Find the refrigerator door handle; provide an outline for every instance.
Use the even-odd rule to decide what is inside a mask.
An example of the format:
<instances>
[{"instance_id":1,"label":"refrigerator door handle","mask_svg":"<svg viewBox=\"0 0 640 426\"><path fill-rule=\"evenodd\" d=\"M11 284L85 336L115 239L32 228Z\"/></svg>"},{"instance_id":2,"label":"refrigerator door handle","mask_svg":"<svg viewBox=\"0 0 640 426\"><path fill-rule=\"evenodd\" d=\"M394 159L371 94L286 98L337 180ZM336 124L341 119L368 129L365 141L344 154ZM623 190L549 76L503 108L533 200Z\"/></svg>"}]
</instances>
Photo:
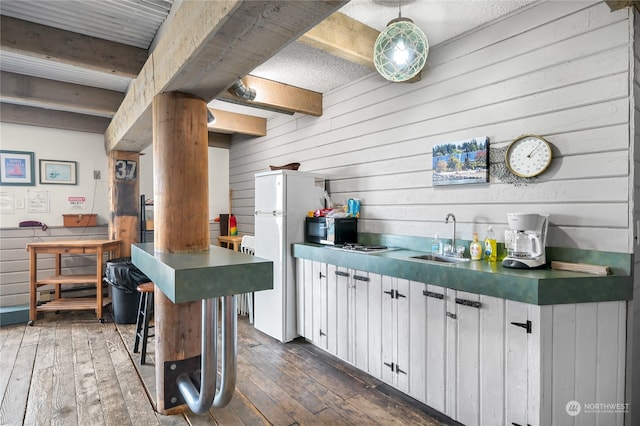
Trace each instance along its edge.
<instances>
[{"instance_id":1,"label":"refrigerator door handle","mask_svg":"<svg viewBox=\"0 0 640 426\"><path fill-rule=\"evenodd\" d=\"M284 211L280 210L256 210L254 213L255 216L260 216L264 215L269 216L285 216Z\"/></svg>"}]
</instances>

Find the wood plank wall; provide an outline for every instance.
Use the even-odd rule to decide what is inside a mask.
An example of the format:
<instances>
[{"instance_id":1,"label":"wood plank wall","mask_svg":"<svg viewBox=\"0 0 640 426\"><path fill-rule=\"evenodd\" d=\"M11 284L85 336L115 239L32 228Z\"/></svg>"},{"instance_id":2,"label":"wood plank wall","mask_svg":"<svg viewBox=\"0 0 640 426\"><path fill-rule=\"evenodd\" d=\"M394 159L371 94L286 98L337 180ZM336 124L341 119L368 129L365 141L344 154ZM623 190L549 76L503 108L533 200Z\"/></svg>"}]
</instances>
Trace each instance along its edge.
<instances>
[{"instance_id":1,"label":"wood plank wall","mask_svg":"<svg viewBox=\"0 0 640 426\"><path fill-rule=\"evenodd\" d=\"M633 215L630 234L635 234L635 246L633 252L637 252L640 235L637 234L640 226L640 189L640 124L638 120L640 116L640 82L639 78L640 66L640 14L636 8L632 8L633 12L633 59L632 63L634 77L632 86L633 94L632 98L633 102L633 120L631 124L633 131L634 141L631 145L632 173L630 180L632 184ZM640 366L640 278L640 256L634 256L634 300L628 304L629 318L627 334L629 338L628 351L628 363L631 367L627 375L627 388L626 393L631 396L626 400L634 407L640 407L640 368L634 366ZM625 420L627 424L635 424L639 422L640 410L632 410Z\"/></svg>"},{"instance_id":2,"label":"wood plank wall","mask_svg":"<svg viewBox=\"0 0 640 426\"><path fill-rule=\"evenodd\" d=\"M0 308L9 306L28 305L29 301L29 256L25 246L31 242L78 239L108 239L108 229L105 225L97 227L77 228L50 227L47 231L43 231L39 228L10 228L2 229L0 241ZM94 273L95 269L95 256L70 256L62 256L63 264L63 273L83 274ZM40 255L38 259L38 269L40 276L53 275L55 264L54 256ZM217 238L220 234L219 224L213 222L210 226L210 240L213 245L217 245ZM42 298L46 298L54 286L44 286L39 288ZM148 241L153 241L153 235L150 235Z\"/></svg>"},{"instance_id":3,"label":"wood plank wall","mask_svg":"<svg viewBox=\"0 0 640 426\"><path fill-rule=\"evenodd\" d=\"M508 212L546 212L551 214L548 245L633 253L630 142L630 8L611 12L604 2L540 2L522 11L432 49L421 81L414 84L391 84L374 74L325 95L323 117L283 116L268 122L268 135L261 138L235 137L230 148L230 187L233 191L233 212L238 218L240 231L253 232L254 174L274 165L301 162L301 170L321 173L331 178L331 193L337 202L356 196L362 200L361 230L366 232L431 237L436 233L450 239L451 227L443 223L447 212L453 212L458 218L458 237L469 240L473 231L483 236L490 223L501 241ZM432 145L488 135L494 148L503 147L523 133L543 134L553 146L555 161L534 185L516 186L491 178L491 184L432 187Z\"/></svg>"}]
</instances>

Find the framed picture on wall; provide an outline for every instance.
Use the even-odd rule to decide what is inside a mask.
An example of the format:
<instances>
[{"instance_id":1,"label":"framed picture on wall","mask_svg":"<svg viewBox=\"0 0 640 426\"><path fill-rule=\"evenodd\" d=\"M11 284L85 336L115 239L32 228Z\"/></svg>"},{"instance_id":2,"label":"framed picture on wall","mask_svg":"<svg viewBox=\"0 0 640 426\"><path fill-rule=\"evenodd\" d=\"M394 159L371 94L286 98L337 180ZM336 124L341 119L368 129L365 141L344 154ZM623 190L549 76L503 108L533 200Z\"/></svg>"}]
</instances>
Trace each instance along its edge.
<instances>
[{"instance_id":1,"label":"framed picture on wall","mask_svg":"<svg viewBox=\"0 0 640 426\"><path fill-rule=\"evenodd\" d=\"M43 159L39 161L40 165L40 184L62 184L73 185L77 184L76 171L76 161L70 161L43 160Z\"/></svg>"},{"instance_id":2,"label":"framed picture on wall","mask_svg":"<svg viewBox=\"0 0 640 426\"><path fill-rule=\"evenodd\" d=\"M0 185L12 185L35 186L34 156L34 152L29 152L0 150Z\"/></svg>"},{"instance_id":3,"label":"framed picture on wall","mask_svg":"<svg viewBox=\"0 0 640 426\"><path fill-rule=\"evenodd\" d=\"M433 146L432 153L433 169L432 182L433 186L487 183L489 178L488 172L489 168L489 161L488 157L489 149L489 137L477 137L468 140L439 144Z\"/></svg>"}]
</instances>

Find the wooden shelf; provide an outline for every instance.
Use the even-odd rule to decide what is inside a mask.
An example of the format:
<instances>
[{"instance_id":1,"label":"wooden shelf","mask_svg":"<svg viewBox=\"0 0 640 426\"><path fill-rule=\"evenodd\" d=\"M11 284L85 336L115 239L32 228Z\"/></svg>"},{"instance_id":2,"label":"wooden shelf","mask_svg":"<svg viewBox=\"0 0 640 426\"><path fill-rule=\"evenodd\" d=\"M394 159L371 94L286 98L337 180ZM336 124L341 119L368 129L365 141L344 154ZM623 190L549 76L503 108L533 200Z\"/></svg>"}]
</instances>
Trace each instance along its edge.
<instances>
[{"instance_id":1,"label":"wooden shelf","mask_svg":"<svg viewBox=\"0 0 640 426\"><path fill-rule=\"evenodd\" d=\"M90 298L65 298L55 299L49 302L43 303L36 308L37 312L51 311L74 310L96 310L96 299L92 297ZM112 302L110 298L105 297L102 301L102 307L106 306Z\"/></svg>"},{"instance_id":2,"label":"wooden shelf","mask_svg":"<svg viewBox=\"0 0 640 426\"><path fill-rule=\"evenodd\" d=\"M77 275L68 275L52 276L43 278L36 281L36 285L61 284L97 284L97 278L96 274L79 274Z\"/></svg>"},{"instance_id":3,"label":"wooden shelf","mask_svg":"<svg viewBox=\"0 0 640 426\"><path fill-rule=\"evenodd\" d=\"M102 321L103 307L111 302L110 298L104 296L102 286L102 279L104 271L104 254L110 259L120 257L121 240L65 240L58 241L29 243L26 248L30 255L30 299L29 323L31 326L37 318L37 313L43 311L82 310L94 310L98 319ZM62 255L75 254L79 253L96 255L96 265L94 274L62 274ZM88 298L65 298L61 297L61 290L62 284L76 285L81 284L89 284L95 286L96 296ZM37 258L39 254L55 254L55 267L54 274L38 280ZM38 287L46 285L55 285L55 298L51 301L38 305L38 298L39 294Z\"/></svg>"}]
</instances>

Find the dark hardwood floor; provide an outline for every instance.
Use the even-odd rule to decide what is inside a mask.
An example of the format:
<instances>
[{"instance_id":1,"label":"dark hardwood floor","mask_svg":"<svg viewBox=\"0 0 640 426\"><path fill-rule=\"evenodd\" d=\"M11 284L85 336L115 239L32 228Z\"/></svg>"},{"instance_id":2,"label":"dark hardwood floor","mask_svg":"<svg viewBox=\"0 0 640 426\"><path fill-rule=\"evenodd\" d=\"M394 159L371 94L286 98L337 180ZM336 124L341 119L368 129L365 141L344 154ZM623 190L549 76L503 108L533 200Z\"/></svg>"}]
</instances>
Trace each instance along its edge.
<instances>
[{"instance_id":1,"label":"dark hardwood floor","mask_svg":"<svg viewBox=\"0 0 640 426\"><path fill-rule=\"evenodd\" d=\"M153 338L149 342L148 365L139 365L140 354L132 354L135 325L114 324L111 320L100 324L91 312L45 313L33 326L15 325L0 327L0 425L211 425L320 425L438 425L445 424L426 414L426 407L399 394L379 381L300 339L285 345L258 331L242 316L238 322L238 383L233 399L227 407L210 411L204 415L189 414L164 416L154 412L155 384Z\"/></svg>"}]
</instances>

